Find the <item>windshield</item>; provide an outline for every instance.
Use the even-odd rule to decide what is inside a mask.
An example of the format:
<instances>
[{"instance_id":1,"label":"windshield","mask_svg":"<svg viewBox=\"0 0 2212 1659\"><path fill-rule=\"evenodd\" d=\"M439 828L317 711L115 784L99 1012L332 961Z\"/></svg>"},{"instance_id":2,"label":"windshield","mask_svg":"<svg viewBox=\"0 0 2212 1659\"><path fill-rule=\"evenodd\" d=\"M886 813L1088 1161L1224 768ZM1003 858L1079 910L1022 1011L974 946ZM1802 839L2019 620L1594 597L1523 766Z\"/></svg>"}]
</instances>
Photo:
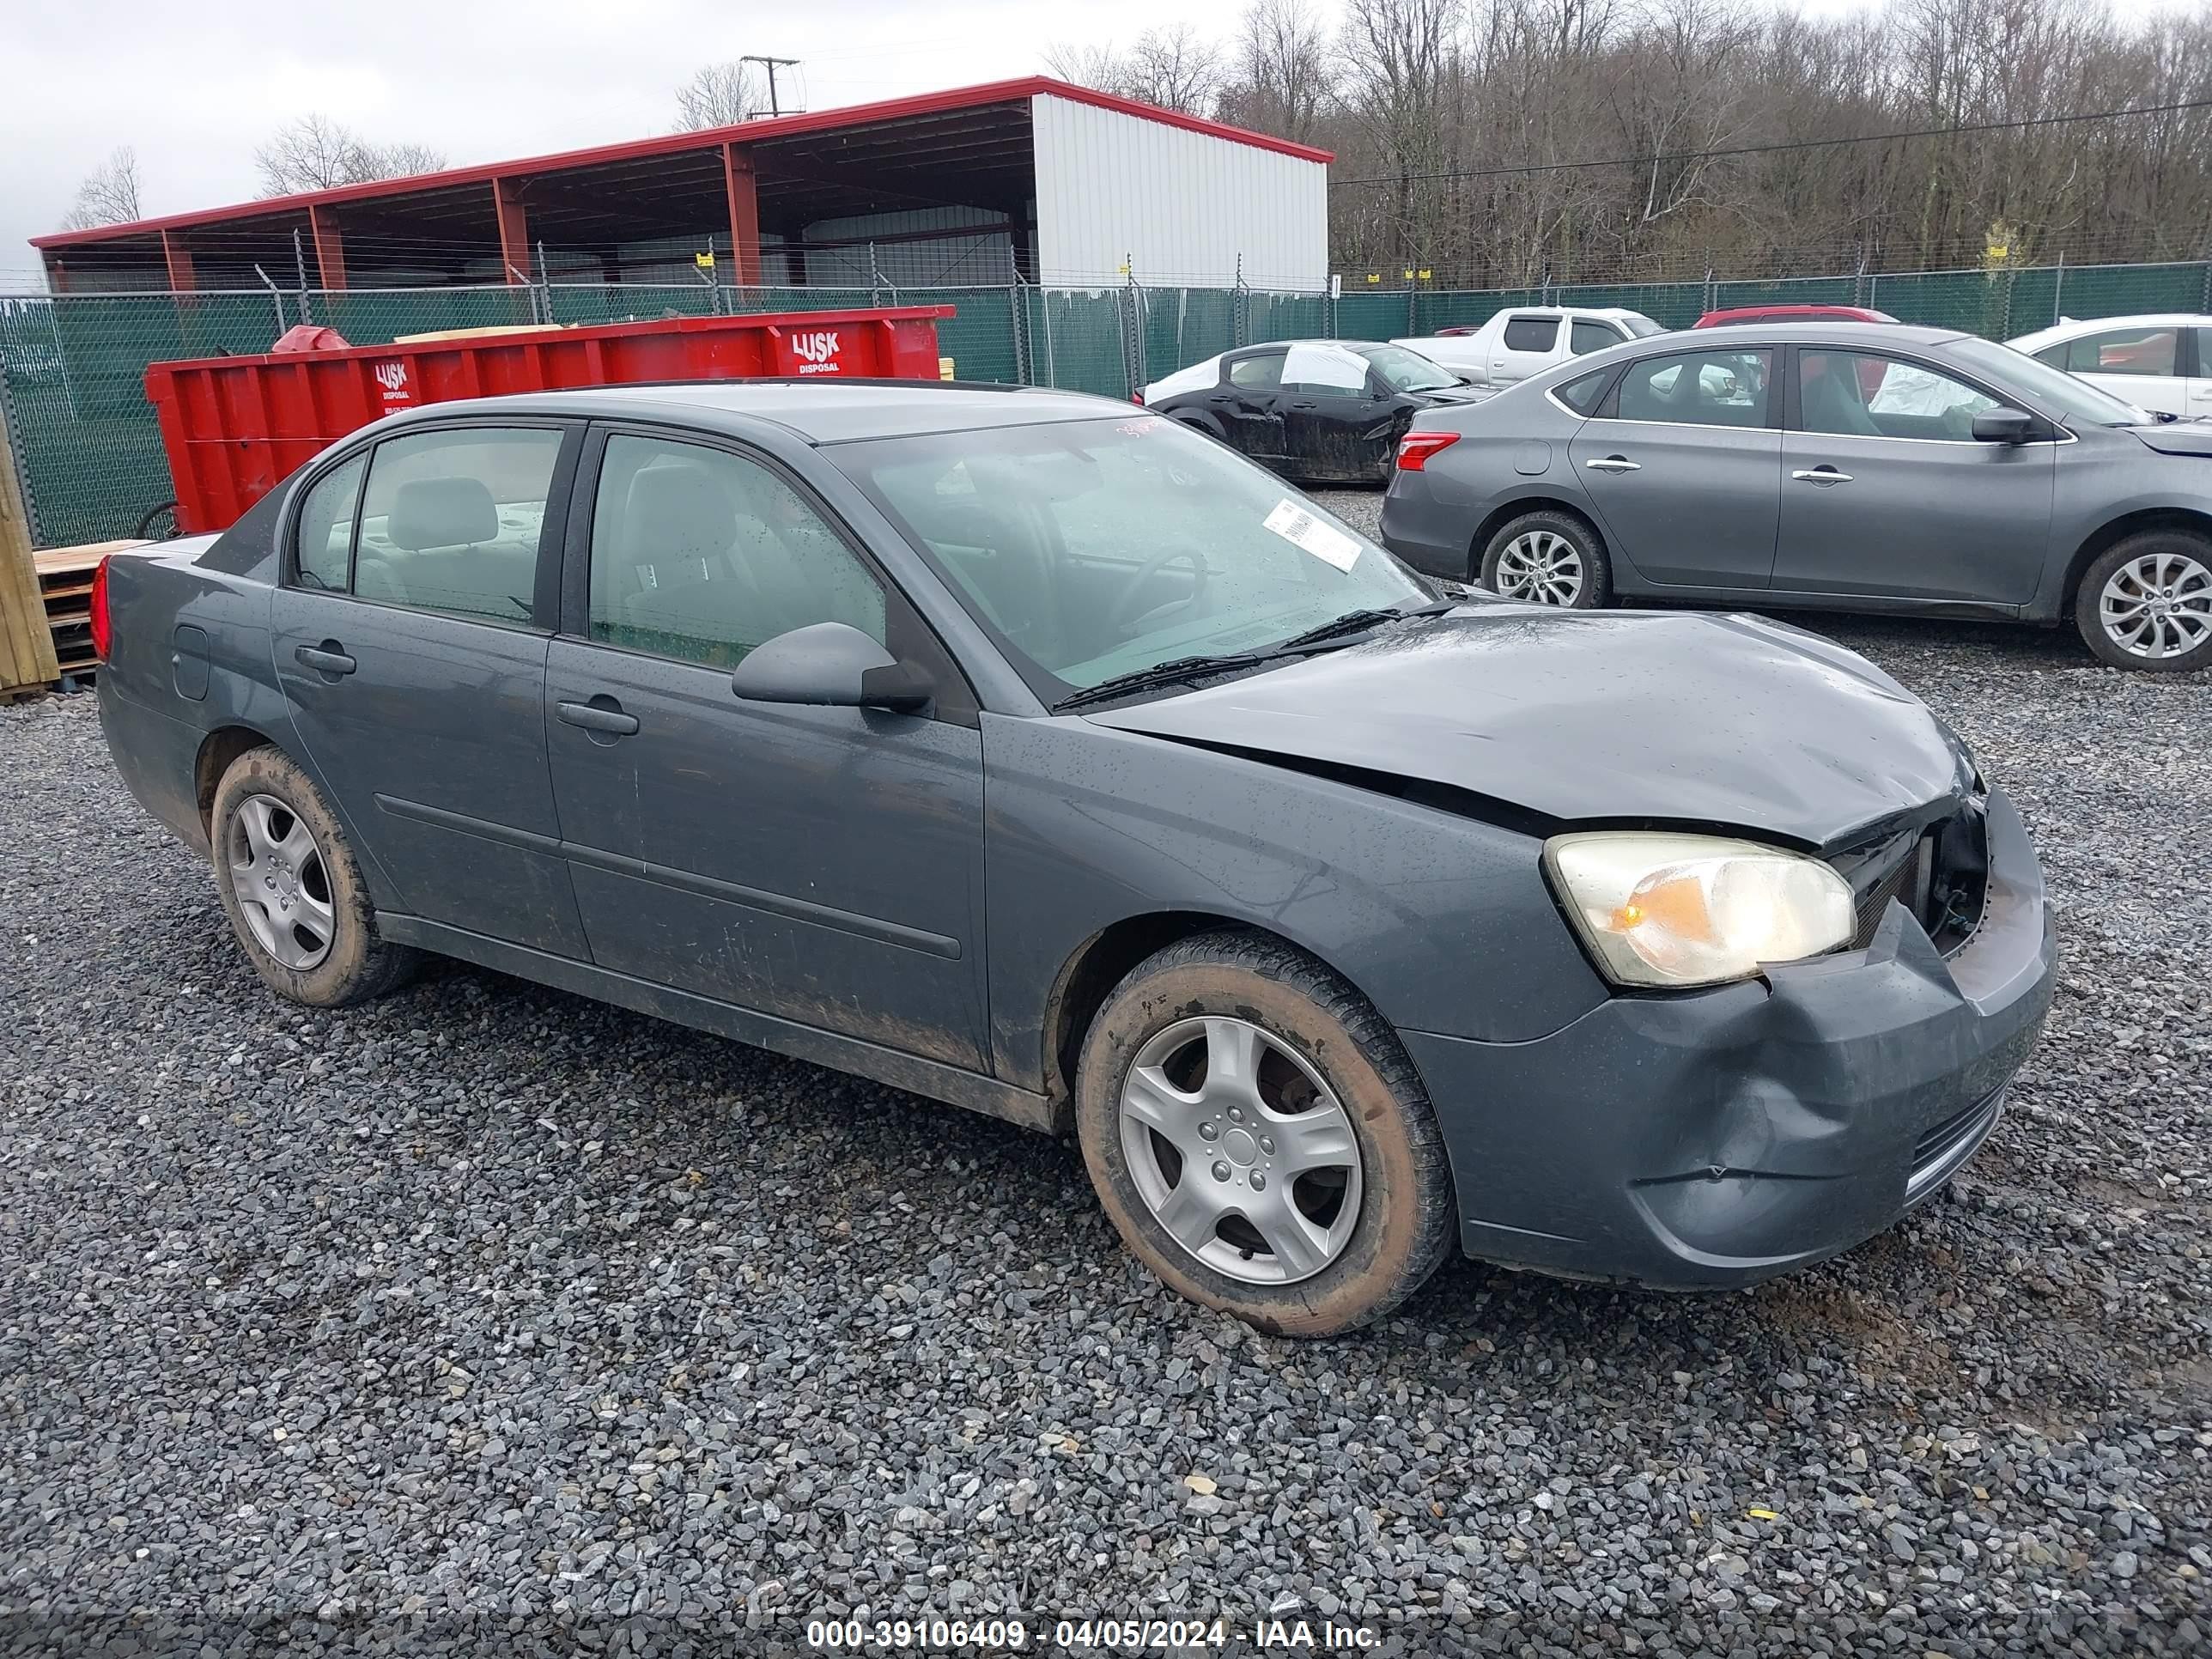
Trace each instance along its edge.
<instances>
[{"instance_id":1,"label":"windshield","mask_svg":"<svg viewBox=\"0 0 2212 1659\"><path fill-rule=\"evenodd\" d=\"M1960 362L2025 392L2069 422L2104 426L2152 425L2155 418L2151 414L2062 370L2056 369L2013 348L1975 337L1952 342L1948 350Z\"/></svg>"},{"instance_id":2,"label":"windshield","mask_svg":"<svg viewBox=\"0 0 2212 1659\"><path fill-rule=\"evenodd\" d=\"M1656 321L1640 313L1629 313L1619 316L1616 319L1627 328L1632 337L1646 337L1665 331Z\"/></svg>"},{"instance_id":3,"label":"windshield","mask_svg":"<svg viewBox=\"0 0 2212 1659\"><path fill-rule=\"evenodd\" d=\"M1221 443L1158 416L1126 417L896 438L825 447L823 450L927 556L1046 703L1114 678L1178 659L1266 649L1354 610L1406 607L1431 599L1428 590L1379 547Z\"/></svg>"},{"instance_id":4,"label":"windshield","mask_svg":"<svg viewBox=\"0 0 2212 1659\"><path fill-rule=\"evenodd\" d=\"M1364 357L1389 387L1395 392L1416 392L1438 390L1459 385L1459 377L1415 351L1393 344L1353 346L1352 349Z\"/></svg>"}]
</instances>

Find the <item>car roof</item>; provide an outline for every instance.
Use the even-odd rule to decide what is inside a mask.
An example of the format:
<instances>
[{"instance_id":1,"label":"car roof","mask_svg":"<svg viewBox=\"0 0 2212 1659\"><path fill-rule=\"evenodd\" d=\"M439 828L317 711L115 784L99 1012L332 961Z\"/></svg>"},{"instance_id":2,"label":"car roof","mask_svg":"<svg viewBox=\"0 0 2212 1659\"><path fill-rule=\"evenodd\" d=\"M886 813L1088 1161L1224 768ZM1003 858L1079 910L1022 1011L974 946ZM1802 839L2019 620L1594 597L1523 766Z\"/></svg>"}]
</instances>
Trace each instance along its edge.
<instances>
[{"instance_id":1,"label":"car roof","mask_svg":"<svg viewBox=\"0 0 2212 1659\"><path fill-rule=\"evenodd\" d=\"M1699 321L1707 325L1720 325L1706 320L1752 317L1771 317L1779 319L1881 320L1884 314L1869 308L1844 304L1795 301L1781 301L1718 308L1705 313Z\"/></svg>"},{"instance_id":2,"label":"car roof","mask_svg":"<svg viewBox=\"0 0 2212 1659\"><path fill-rule=\"evenodd\" d=\"M1677 349L1698 349L1716 339L1785 343L1835 343L1863 349L1870 344L1930 346L1975 337L1963 331L1903 324L1866 323L1841 319L1808 318L1777 322L1721 325L1680 333L1695 337ZM1657 336L1633 343L1647 349L1674 340L1674 336Z\"/></svg>"},{"instance_id":3,"label":"car roof","mask_svg":"<svg viewBox=\"0 0 2212 1659\"><path fill-rule=\"evenodd\" d=\"M878 438L1110 417L1128 413L1130 405L1117 399L1041 388L977 382L804 378L639 383L545 392L430 404L389 419L409 422L477 411L605 419L638 419L678 416L702 428L742 430L744 419L775 422L810 443L829 444Z\"/></svg>"},{"instance_id":4,"label":"car roof","mask_svg":"<svg viewBox=\"0 0 2212 1659\"><path fill-rule=\"evenodd\" d=\"M2013 343L2026 341L2045 342L2077 337L2085 333L2139 326L2190 326L2212 328L2212 315L2199 313L2164 313L2085 319L2067 319L2045 328L2015 337Z\"/></svg>"}]
</instances>

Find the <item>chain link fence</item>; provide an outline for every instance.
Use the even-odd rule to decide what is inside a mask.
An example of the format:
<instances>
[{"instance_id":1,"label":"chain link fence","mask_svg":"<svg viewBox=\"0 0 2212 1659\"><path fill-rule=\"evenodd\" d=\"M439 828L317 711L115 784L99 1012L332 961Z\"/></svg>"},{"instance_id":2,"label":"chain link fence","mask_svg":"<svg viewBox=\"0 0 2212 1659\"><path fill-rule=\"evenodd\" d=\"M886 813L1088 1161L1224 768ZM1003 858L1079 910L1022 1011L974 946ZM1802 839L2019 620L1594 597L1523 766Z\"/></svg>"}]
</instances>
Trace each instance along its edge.
<instances>
[{"instance_id":1,"label":"chain link fence","mask_svg":"<svg viewBox=\"0 0 2212 1659\"><path fill-rule=\"evenodd\" d=\"M1339 294L1286 292L1245 287L1162 287L1131 282L1088 289L1028 286L738 288L705 281L665 285L569 283L335 291L293 290L0 296L0 405L39 544L58 545L141 533L174 495L143 376L151 362L264 351L284 330L303 321L329 325L358 345L445 329L657 319L664 317L946 303L956 313L939 325L939 348L963 380L1045 386L1128 399L1151 381L1220 351L1269 340L1309 337L1386 340L1478 325L1499 310L1531 303L1630 307L1676 329L1711 309L1784 302L1873 306L1905 319L2006 339L2058 320L2156 312L2212 312L2212 261L1634 284L1557 284L1513 289L1350 289Z\"/></svg>"}]
</instances>

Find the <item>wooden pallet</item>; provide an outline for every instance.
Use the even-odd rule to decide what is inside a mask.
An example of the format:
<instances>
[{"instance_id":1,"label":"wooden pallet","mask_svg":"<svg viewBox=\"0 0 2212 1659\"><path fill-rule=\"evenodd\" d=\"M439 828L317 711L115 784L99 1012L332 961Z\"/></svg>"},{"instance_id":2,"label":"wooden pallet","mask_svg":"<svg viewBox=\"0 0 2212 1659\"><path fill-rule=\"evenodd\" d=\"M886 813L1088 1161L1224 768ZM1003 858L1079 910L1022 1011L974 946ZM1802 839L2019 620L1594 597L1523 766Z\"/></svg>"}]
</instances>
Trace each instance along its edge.
<instances>
[{"instance_id":1,"label":"wooden pallet","mask_svg":"<svg viewBox=\"0 0 2212 1659\"><path fill-rule=\"evenodd\" d=\"M47 625L52 635L58 675L64 677L90 677L97 668L90 633L90 599L94 574L101 560L108 554L148 545L143 540L124 539L39 551L33 555Z\"/></svg>"}]
</instances>

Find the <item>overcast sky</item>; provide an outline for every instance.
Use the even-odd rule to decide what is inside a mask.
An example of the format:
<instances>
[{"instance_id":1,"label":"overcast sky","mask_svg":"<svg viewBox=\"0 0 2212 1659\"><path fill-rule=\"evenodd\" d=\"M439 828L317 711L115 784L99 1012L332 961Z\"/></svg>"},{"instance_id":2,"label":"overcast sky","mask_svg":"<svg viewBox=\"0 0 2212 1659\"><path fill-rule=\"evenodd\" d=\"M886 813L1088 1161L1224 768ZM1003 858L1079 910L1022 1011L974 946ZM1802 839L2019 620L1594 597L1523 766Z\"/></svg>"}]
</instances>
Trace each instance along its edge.
<instances>
[{"instance_id":1,"label":"overcast sky","mask_svg":"<svg viewBox=\"0 0 2212 1659\"><path fill-rule=\"evenodd\" d=\"M375 141L427 143L458 166L631 138L670 130L676 89L700 64L753 52L796 58L808 107L823 108L1042 71L1043 50L1056 40L1127 40L1190 9L1170 0L812 0L777 5L738 5L708 0L82 0L75 5L0 0L0 289L32 286L39 261L27 238L58 227L79 179L120 143L136 147L149 216L229 204L257 194L252 151L270 131L301 113L322 111Z\"/></svg>"},{"instance_id":2,"label":"overcast sky","mask_svg":"<svg viewBox=\"0 0 2212 1659\"><path fill-rule=\"evenodd\" d=\"M326 112L374 141L426 143L458 166L625 139L669 130L675 88L700 64L753 52L801 58L802 95L817 109L1036 72L1054 41L1127 43L1146 27L1194 14L1217 34L1234 27L1237 0L1198 8L1179 0L819 0L744 6L701 0L168 0L0 1L0 291L37 285L38 259L27 238L58 227L78 180L120 143L136 147L149 216L227 204L256 194L252 150L273 129L303 112ZM2206 0L2119 0L2124 13ZM1819 10L1872 3L1872 0L1810 0Z\"/></svg>"}]
</instances>

